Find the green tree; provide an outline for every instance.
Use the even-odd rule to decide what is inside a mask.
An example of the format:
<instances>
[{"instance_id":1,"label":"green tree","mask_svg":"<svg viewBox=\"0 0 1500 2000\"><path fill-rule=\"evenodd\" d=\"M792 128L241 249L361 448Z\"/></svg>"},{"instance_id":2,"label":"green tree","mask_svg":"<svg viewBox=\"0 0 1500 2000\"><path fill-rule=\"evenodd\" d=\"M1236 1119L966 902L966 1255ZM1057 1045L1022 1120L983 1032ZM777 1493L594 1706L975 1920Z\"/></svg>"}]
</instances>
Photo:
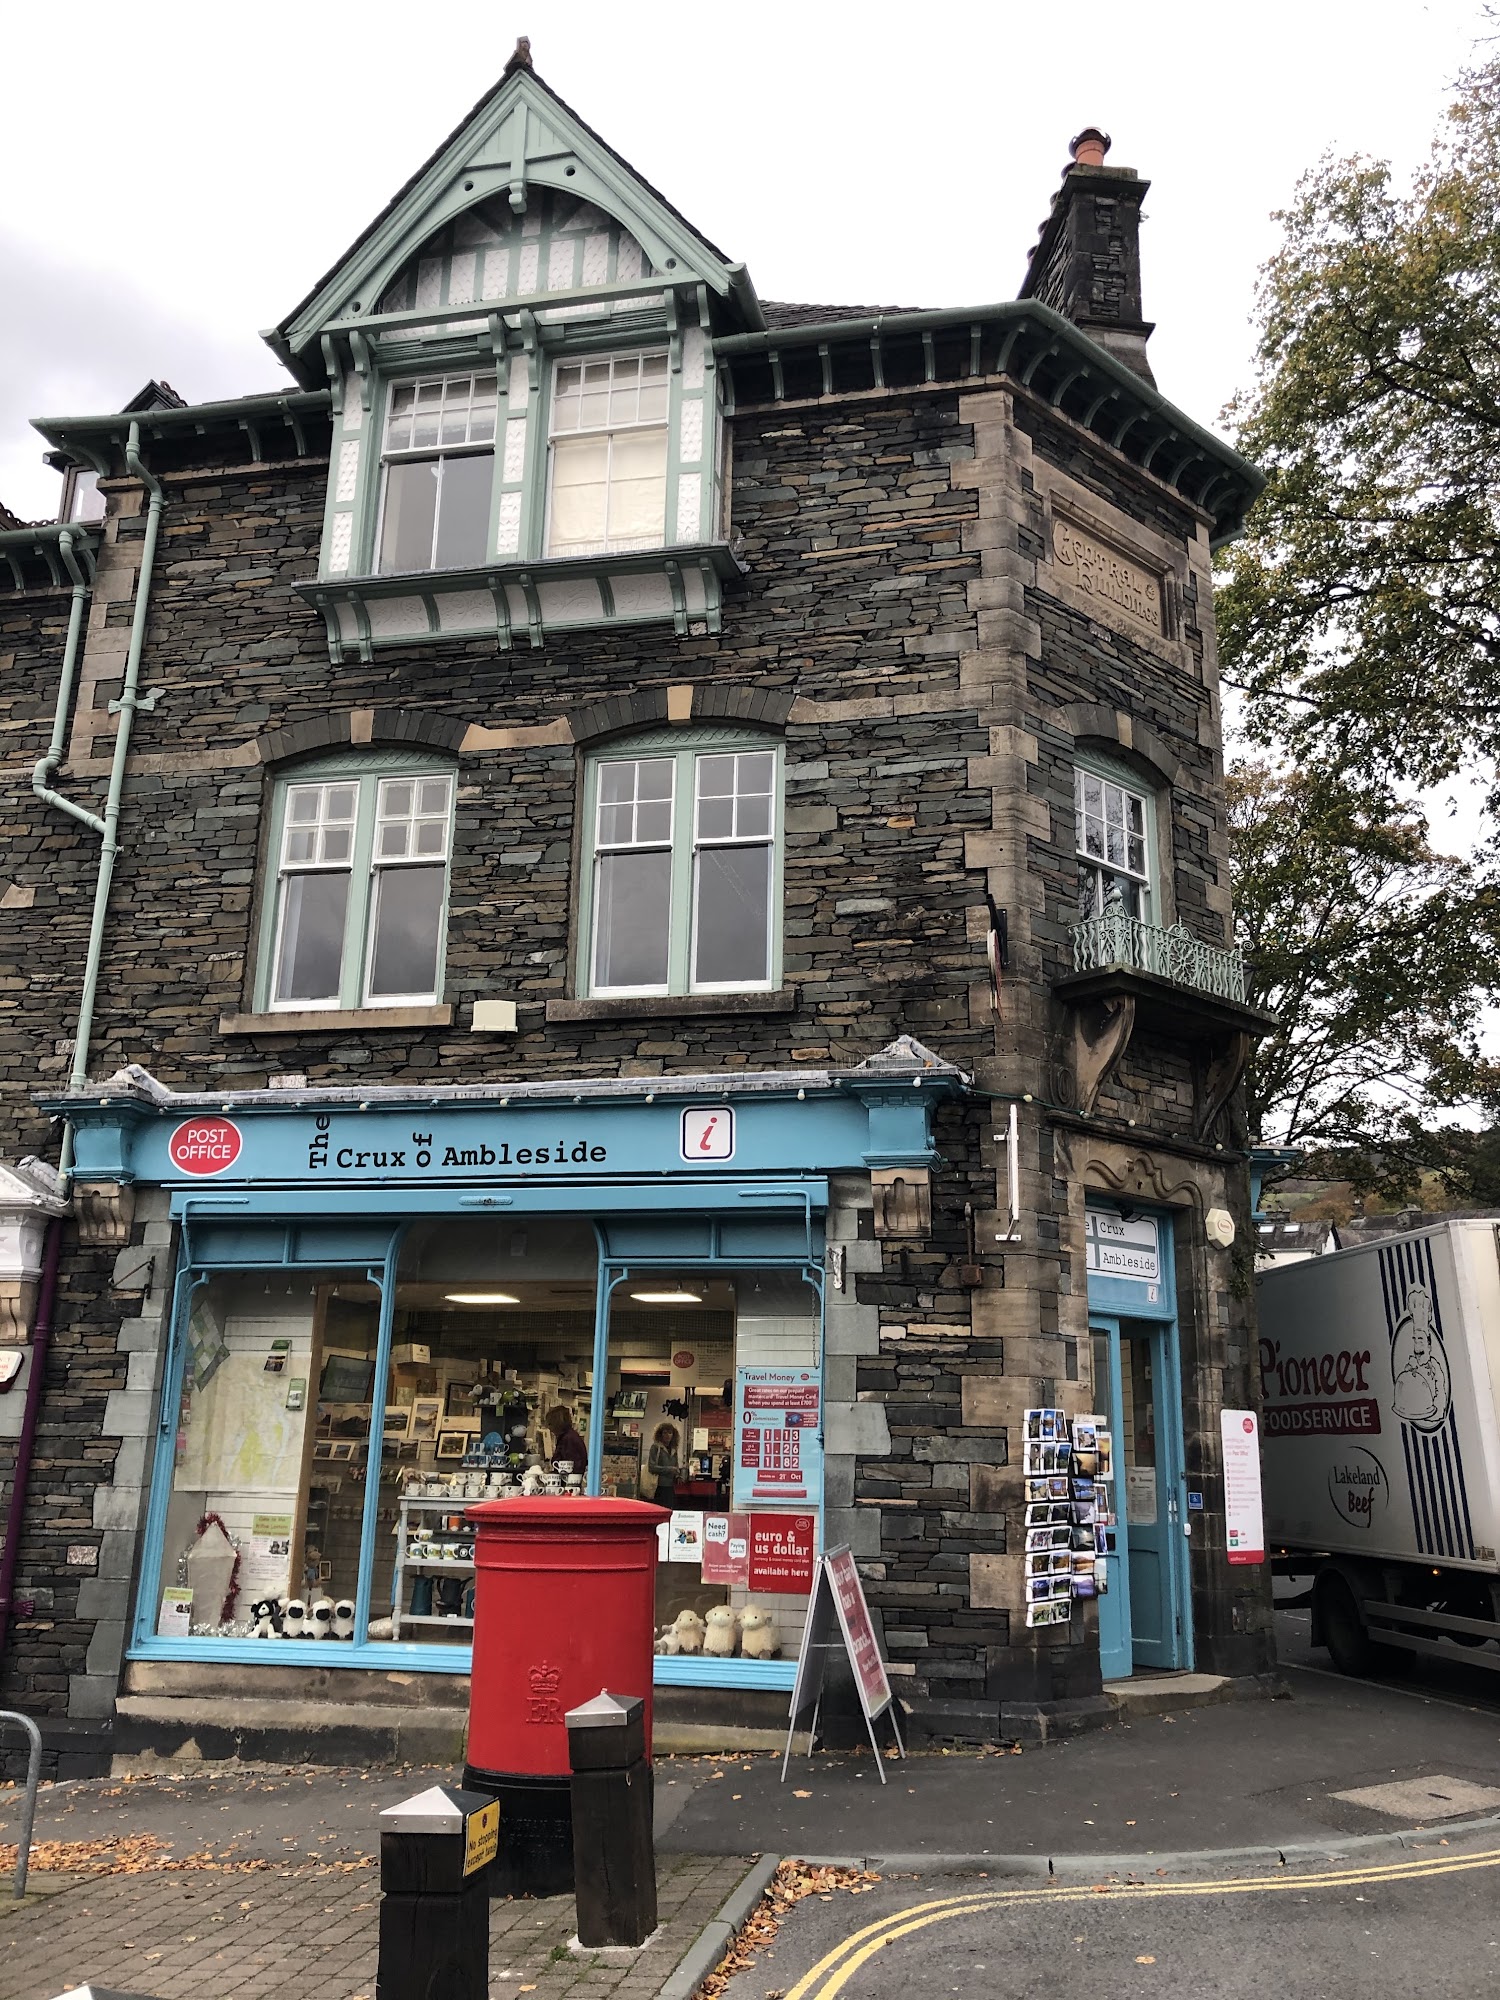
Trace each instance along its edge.
<instances>
[{"instance_id":1,"label":"green tree","mask_svg":"<svg viewBox=\"0 0 1500 2000\"><path fill-rule=\"evenodd\" d=\"M1283 217L1284 242L1261 276L1257 383L1230 407L1239 446L1270 475L1246 537L1228 556L1219 612L1225 680L1245 694L1245 721L1253 739L1398 783L1429 786L1479 760L1491 771L1492 805L1500 807L1493 771L1500 754L1500 146L1500 58L1462 77L1429 160L1407 190L1395 187L1388 163L1328 158L1304 178Z\"/></svg>"},{"instance_id":2,"label":"green tree","mask_svg":"<svg viewBox=\"0 0 1500 2000\"><path fill-rule=\"evenodd\" d=\"M1397 810L1346 776L1315 766L1277 770L1265 761L1232 765L1228 779L1237 940L1249 959L1251 1000L1277 1014L1280 1025L1258 1048L1247 1075L1250 1137L1351 1156L1337 1170L1397 1191L1418 1171L1450 1157L1429 1129L1440 1112L1495 1099L1500 1075L1479 1049L1480 1016L1500 986L1500 887L1486 869L1433 853L1421 814Z\"/></svg>"}]
</instances>

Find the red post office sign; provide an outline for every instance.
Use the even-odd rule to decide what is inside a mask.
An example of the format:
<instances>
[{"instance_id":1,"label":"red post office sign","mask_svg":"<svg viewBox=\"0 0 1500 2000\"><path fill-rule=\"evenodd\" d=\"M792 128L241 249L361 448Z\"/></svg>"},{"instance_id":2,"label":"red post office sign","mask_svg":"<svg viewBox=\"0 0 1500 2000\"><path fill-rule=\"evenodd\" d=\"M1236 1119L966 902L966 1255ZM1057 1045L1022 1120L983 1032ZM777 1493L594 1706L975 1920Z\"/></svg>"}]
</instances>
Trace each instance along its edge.
<instances>
[{"instance_id":1,"label":"red post office sign","mask_svg":"<svg viewBox=\"0 0 1500 2000\"><path fill-rule=\"evenodd\" d=\"M243 1139L240 1129L230 1120L217 1117L205 1117L187 1121L177 1127L168 1143L169 1160L178 1171L198 1177L214 1175L226 1171L238 1158L242 1149Z\"/></svg>"}]
</instances>

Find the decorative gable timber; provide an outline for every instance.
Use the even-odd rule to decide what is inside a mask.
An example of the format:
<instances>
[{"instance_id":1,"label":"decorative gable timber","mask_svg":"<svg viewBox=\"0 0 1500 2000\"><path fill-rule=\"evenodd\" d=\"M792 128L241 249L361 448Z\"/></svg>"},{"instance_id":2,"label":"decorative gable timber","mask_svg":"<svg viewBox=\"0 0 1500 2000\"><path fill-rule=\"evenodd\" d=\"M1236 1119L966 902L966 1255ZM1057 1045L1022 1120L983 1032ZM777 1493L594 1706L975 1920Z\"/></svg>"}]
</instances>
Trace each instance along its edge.
<instances>
[{"instance_id":1,"label":"decorative gable timber","mask_svg":"<svg viewBox=\"0 0 1500 2000\"><path fill-rule=\"evenodd\" d=\"M263 335L286 366L309 388L325 382L324 340L392 328L405 277L434 238L468 213L493 214L500 201L517 217L527 217L544 189L595 208L638 248L644 265L635 290L695 287L723 303L723 330L758 329L765 322L745 265L730 262L535 75L523 41L496 86L283 323ZM542 266L532 295L508 289L507 310L529 302L564 305L569 295L548 290L548 270ZM397 323L413 324L423 313L407 309ZM610 289L628 289L631 281L618 276Z\"/></svg>"}]
</instances>

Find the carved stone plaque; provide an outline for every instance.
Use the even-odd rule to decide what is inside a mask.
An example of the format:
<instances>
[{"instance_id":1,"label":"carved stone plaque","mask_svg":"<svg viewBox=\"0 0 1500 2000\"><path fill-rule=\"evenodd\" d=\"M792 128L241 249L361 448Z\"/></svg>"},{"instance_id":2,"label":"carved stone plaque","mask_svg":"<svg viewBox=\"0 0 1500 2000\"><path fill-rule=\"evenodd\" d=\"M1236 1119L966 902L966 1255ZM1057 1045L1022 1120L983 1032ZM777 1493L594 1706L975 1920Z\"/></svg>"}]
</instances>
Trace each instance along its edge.
<instances>
[{"instance_id":1,"label":"carved stone plaque","mask_svg":"<svg viewBox=\"0 0 1500 2000\"><path fill-rule=\"evenodd\" d=\"M1155 575L1063 517L1054 516L1053 547L1056 564L1081 595L1099 600L1101 611L1160 638L1164 631L1161 584Z\"/></svg>"}]
</instances>

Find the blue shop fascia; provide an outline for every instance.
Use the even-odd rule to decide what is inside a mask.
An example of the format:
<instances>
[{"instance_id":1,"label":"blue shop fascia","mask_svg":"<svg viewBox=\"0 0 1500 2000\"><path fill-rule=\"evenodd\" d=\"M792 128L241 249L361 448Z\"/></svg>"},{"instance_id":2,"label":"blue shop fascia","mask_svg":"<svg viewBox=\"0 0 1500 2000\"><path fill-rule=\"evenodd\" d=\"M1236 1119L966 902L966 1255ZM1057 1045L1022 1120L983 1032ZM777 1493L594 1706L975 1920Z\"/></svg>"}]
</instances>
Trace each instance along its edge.
<instances>
[{"instance_id":1,"label":"blue shop fascia","mask_svg":"<svg viewBox=\"0 0 1500 2000\"><path fill-rule=\"evenodd\" d=\"M477 1499L536 1491L649 1497L670 1511L657 1572L658 1682L768 1690L790 1685L816 1555L836 1536L824 1479L855 1434L830 1398L823 1334L829 1299L851 1301L860 1238L920 1234L929 1214L937 1107L970 1087L959 1071L906 1036L855 1069L473 1085L178 1094L136 1066L46 1107L71 1122L79 1199L121 1207L161 1303L129 1658L141 1661L341 1665L463 1674L468 1669L475 1565L463 1509Z\"/></svg>"}]
</instances>

